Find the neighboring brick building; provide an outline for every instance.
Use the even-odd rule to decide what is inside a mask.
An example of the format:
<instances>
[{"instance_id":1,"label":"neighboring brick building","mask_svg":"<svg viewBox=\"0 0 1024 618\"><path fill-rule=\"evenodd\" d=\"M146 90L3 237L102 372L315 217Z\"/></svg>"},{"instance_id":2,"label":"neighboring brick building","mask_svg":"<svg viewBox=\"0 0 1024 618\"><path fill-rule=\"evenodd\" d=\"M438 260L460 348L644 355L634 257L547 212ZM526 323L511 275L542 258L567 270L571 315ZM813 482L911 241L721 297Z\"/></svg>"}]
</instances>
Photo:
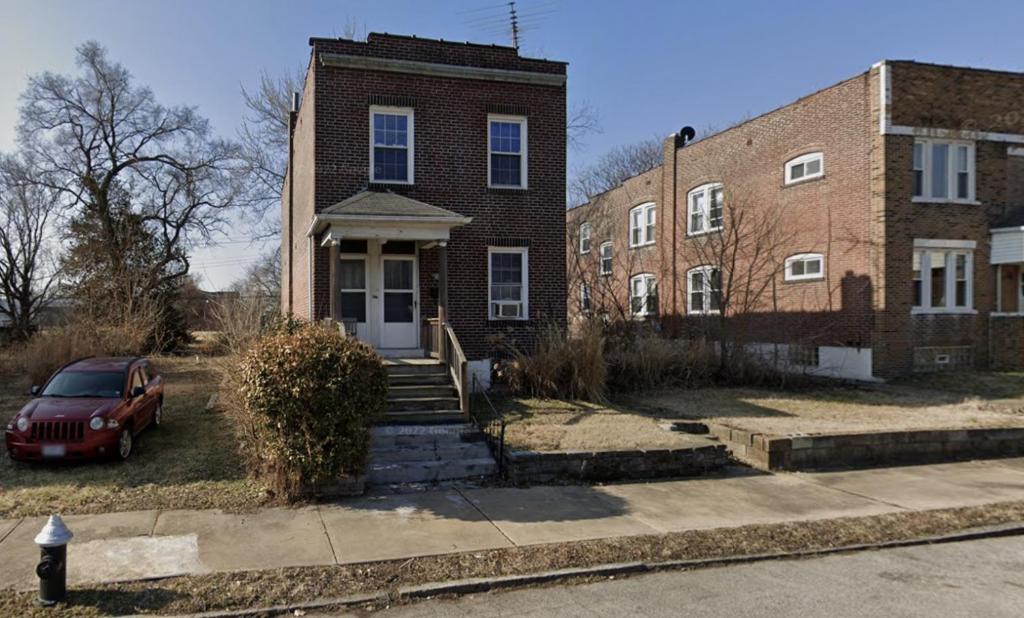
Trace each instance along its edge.
<instances>
[{"instance_id":1,"label":"neighboring brick building","mask_svg":"<svg viewBox=\"0 0 1024 618\"><path fill-rule=\"evenodd\" d=\"M792 363L826 375L870 379L949 367L1024 366L1024 74L891 61L877 64L868 71L705 139L678 148L676 135L665 140L665 163L568 212L570 313L578 316L585 287L592 311L610 312L607 297L637 313L654 313L660 326L676 333L730 327L732 336L780 354ZM598 246L613 242L613 272L601 276ZM589 222L591 252L581 254L579 236ZM728 296L725 321L713 317L723 294ZM656 239L646 243L651 220Z\"/></svg>"},{"instance_id":2,"label":"neighboring brick building","mask_svg":"<svg viewBox=\"0 0 1024 618\"><path fill-rule=\"evenodd\" d=\"M447 292L447 318L477 375L488 381L494 334L528 339L531 327L543 322L565 323L564 214L566 163L566 63L520 57L514 48L442 41L373 33L364 41L310 38L311 56L300 107L293 115L292 151L282 197L283 247L282 310L307 319L336 318L387 355L414 355L438 333L423 326L428 319L437 317Z\"/></svg>"}]
</instances>

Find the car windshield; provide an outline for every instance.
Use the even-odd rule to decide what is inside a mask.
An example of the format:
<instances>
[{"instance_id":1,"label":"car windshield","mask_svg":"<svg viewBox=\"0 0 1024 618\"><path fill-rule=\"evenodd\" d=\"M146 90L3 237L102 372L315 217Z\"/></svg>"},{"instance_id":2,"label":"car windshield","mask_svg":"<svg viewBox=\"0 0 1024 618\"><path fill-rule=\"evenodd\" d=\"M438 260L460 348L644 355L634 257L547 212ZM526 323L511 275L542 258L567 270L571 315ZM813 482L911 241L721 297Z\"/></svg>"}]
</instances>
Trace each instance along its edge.
<instances>
[{"instance_id":1,"label":"car windshield","mask_svg":"<svg viewBox=\"0 0 1024 618\"><path fill-rule=\"evenodd\" d=\"M47 385L42 393L43 397L90 397L113 398L121 397L124 383L124 374L117 372L63 372L56 375Z\"/></svg>"}]
</instances>

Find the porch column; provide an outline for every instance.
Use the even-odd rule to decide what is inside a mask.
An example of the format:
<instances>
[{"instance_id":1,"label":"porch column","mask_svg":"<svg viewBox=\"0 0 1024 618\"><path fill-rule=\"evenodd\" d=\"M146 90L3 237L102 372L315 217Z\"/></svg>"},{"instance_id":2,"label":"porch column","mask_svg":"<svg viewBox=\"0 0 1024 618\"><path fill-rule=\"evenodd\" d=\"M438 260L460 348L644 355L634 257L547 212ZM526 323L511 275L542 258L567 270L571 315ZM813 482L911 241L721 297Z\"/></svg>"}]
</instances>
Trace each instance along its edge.
<instances>
[{"instance_id":1,"label":"porch column","mask_svg":"<svg viewBox=\"0 0 1024 618\"><path fill-rule=\"evenodd\" d=\"M330 316L336 322L341 323L340 288L340 276L341 278L339 255L339 248L337 242L331 242L329 249L329 254L330 266L329 270L330 276L330 285L329 289L330 297Z\"/></svg>"},{"instance_id":2,"label":"porch column","mask_svg":"<svg viewBox=\"0 0 1024 618\"><path fill-rule=\"evenodd\" d=\"M447 242L443 241L438 244L439 256L439 281L438 308L437 312L438 322L436 336L436 343L440 360L444 362L446 358L445 331L445 325L447 318L448 293L447 288L448 267L447 260Z\"/></svg>"}]
</instances>

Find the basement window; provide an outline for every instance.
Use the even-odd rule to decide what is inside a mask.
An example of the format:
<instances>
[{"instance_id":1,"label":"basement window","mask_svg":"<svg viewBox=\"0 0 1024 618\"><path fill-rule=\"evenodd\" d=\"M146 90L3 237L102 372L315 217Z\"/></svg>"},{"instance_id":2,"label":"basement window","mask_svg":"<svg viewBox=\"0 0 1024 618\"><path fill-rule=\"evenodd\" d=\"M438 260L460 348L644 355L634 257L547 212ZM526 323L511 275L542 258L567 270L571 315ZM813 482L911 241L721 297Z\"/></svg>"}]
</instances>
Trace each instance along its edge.
<instances>
[{"instance_id":1,"label":"basement window","mask_svg":"<svg viewBox=\"0 0 1024 618\"><path fill-rule=\"evenodd\" d=\"M786 259L785 264L785 273L784 280L789 281L814 280L824 278L824 272L823 266L824 262L824 258L822 254L810 253L793 255Z\"/></svg>"}]
</instances>

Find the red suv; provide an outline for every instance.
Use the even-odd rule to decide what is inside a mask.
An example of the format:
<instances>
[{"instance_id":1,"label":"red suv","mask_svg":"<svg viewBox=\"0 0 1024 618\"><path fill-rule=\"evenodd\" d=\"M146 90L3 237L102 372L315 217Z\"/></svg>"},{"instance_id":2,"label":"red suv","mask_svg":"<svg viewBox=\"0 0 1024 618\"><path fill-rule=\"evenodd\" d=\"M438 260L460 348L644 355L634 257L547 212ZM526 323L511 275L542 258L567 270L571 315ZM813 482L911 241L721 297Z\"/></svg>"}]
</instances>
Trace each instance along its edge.
<instances>
[{"instance_id":1,"label":"red suv","mask_svg":"<svg viewBox=\"0 0 1024 618\"><path fill-rule=\"evenodd\" d=\"M8 425L5 433L7 450L12 459L26 461L83 459L110 456L126 459L131 455L135 436L148 426L162 423L163 381L146 358L87 358L69 363L57 371L42 388L33 385L30 394L35 398L24 406Z\"/></svg>"}]
</instances>

